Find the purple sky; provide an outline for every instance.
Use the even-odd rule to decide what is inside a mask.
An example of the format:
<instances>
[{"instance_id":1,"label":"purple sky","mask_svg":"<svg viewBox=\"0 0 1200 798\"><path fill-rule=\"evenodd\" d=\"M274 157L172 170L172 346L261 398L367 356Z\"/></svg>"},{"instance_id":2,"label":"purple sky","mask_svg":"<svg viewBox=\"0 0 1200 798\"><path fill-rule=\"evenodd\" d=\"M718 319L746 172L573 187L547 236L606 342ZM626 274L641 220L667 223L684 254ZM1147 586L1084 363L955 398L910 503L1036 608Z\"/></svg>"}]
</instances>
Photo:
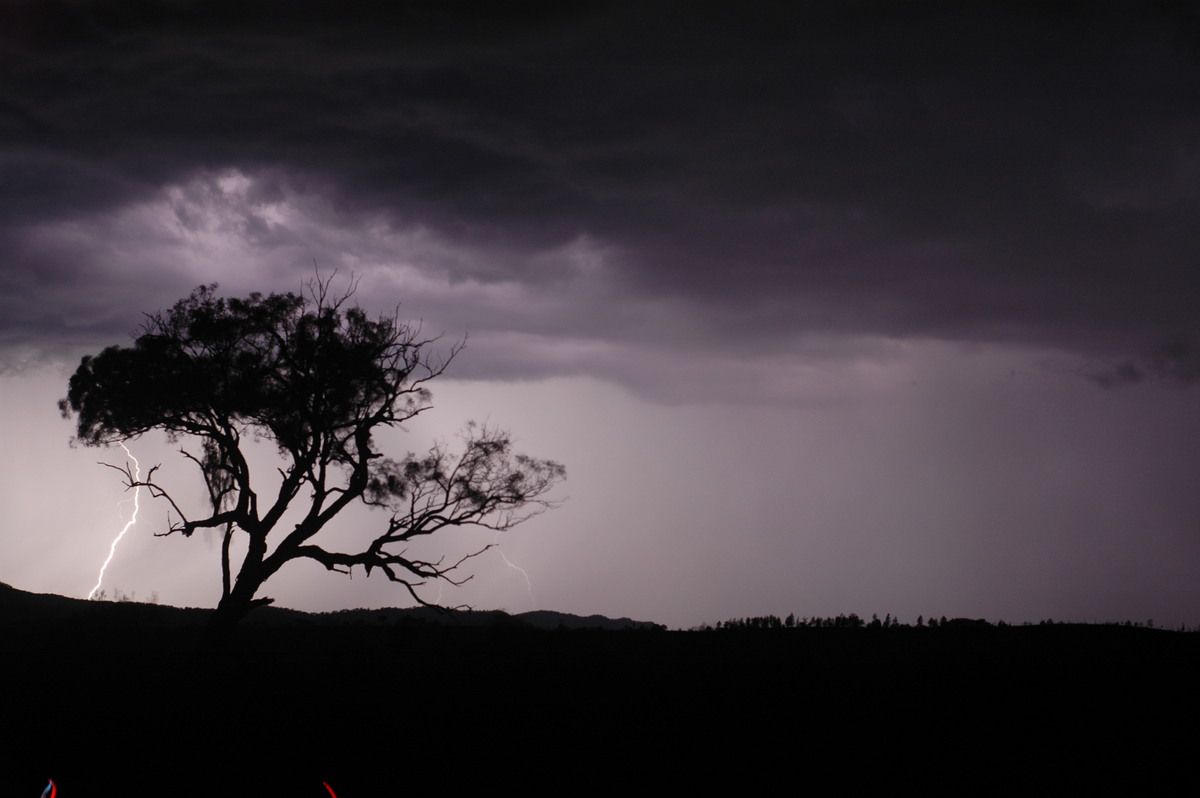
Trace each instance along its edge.
<instances>
[{"instance_id":1,"label":"purple sky","mask_svg":"<svg viewBox=\"0 0 1200 798\"><path fill-rule=\"evenodd\" d=\"M478 559L475 580L442 599L479 606L627 615L682 626L752 614L948 616L1200 623L1200 318L1200 14L1193 3L994 4L845 2L704 5L689 3L495 5L262 2L9 2L0 3L0 436L7 457L0 483L0 580L23 589L86 596L121 521L119 476L94 464L124 454L68 447L71 429L54 408L80 355L129 341L143 314L169 306L199 283L220 282L222 294L297 290L315 270L360 278L359 300L374 311L400 310L451 342L469 331L469 346L434 392L436 409L393 439L397 455L453 432L470 417L511 428L526 451L568 465L563 507L503 536L503 550ZM166 508L143 500L142 519L118 549L104 586L177 604L213 606L221 589L215 540L152 537L165 526ZM403 592L379 578L351 580L297 563L267 586L281 604L310 610L405 603ZM196 473L162 440L141 439L130 448L193 501L202 498ZM362 510L332 533L349 537L382 517ZM434 542L452 552L480 542L478 537Z\"/></svg>"}]
</instances>

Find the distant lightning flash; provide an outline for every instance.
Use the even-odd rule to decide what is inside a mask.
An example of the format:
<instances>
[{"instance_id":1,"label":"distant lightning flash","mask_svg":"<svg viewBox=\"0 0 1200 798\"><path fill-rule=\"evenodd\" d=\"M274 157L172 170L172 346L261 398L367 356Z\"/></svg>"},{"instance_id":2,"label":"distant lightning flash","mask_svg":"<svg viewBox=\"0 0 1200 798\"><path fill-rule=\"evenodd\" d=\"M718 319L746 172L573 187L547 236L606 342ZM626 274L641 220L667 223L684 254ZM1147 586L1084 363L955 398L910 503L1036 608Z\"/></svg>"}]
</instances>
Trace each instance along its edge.
<instances>
[{"instance_id":1,"label":"distant lightning flash","mask_svg":"<svg viewBox=\"0 0 1200 798\"><path fill-rule=\"evenodd\" d=\"M527 592L530 597L533 608L536 609L536 601L533 595L531 579L527 571L509 560L499 542L499 532L497 532L493 543L506 565L520 573L525 579L527 586Z\"/></svg>"},{"instance_id":2,"label":"distant lightning flash","mask_svg":"<svg viewBox=\"0 0 1200 798\"><path fill-rule=\"evenodd\" d=\"M500 532L497 530L490 548L495 548L500 555L506 565L510 568L519 572L525 579L527 588L527 592L530 597L533 608L536 609L536 600L533 595L531 579L527 571L514 563L507 557L500 543L499 538ZM436 581L437 589L437 594L433 601L433 605L442 605L444 586L442 580Z\"/></svg>"},{"instance_id":3,"label":"distant lightning flash","mask_svg":"<svg viewBox=\"0 0 1200 798\"><path fill-rule=\"evenodd\" d=\"M103 580L105 571L113 558L117 546L128 530L136 523L139 506L140 487L134 487L133 512L131 518L112 542L108 556L101 567L96 585L92 589L87 598L92 599L99 589ZM121 443L121 447L133 463L134 467L134 482L140 479L140 465L125 444Z\"/></svg>"}]
</instances>

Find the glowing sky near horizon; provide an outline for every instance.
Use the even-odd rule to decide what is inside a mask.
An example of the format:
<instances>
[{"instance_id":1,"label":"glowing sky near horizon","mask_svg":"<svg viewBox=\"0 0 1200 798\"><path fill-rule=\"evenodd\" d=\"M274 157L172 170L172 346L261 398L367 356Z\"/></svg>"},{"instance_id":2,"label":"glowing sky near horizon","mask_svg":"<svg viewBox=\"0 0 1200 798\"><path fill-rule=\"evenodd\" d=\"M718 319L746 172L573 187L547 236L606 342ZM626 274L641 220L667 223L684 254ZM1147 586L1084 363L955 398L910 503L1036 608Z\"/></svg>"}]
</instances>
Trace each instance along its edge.
<instances>
[{"instance_id":1,"label":"glowing sky near horizon","mask_svg":"<svg viewBox=\"0 0 1200 798\"><path fill-rule=\"evenodd\" d=\"M1122 4L1083 6L1073 12L835 3L694 12L687 4L595 5L520 17L433 12L308 9L285 27L269 26L271 2L238 19L174 4L134 20L116 4L68 5L53 19L32 3L0 8L12 65L0 91L0 443L9 454L0 486L0 580L27 590L85 596L119 524L120 477L94 463L123 454L72 447L55 406L80 355L129 341L143 313L167 307L200 283L219 282L223 294L298 290L315 268L361 279L358 298L370 311L400 313L469 346L434 390L435 408L392 439L397 450L416 449L475 417L513 429L523 450L567 464L564 506L502 536L505 556L527 573L539 608L642 618L678 626L762 613L967 616L1020 621L1046 618L1200 624L1198 350L1200 163L1195 13ZM142 515L107 570L106 586L175 604L212 606L220 592L216 540L151 537L165 527L165 508L143 499ZM265 591L284 605L313 610L404 603L389 584L301 565L283 572ZM446 600L521 611L534 608L526 580L497 554L478 559L475 579ZM172 446L148 436L130 447L198 506L201 483ZM332 533L350 538L378 517L362 510ZM269 474L273 455L265 446L253 456Z\"/></svg>"}]
</instances>

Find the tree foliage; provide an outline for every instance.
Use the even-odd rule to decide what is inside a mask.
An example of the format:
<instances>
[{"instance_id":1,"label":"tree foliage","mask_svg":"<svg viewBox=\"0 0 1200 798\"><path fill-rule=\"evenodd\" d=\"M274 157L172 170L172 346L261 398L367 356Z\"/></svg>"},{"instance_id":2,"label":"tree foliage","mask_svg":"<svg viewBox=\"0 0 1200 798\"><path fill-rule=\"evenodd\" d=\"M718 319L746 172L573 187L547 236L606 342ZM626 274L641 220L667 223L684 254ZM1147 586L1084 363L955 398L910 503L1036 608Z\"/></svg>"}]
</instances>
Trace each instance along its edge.
<instances>
[{"instance_id":1,"label":"tree foliage","mask_svg":"<svg viewBox=\"0 0 1200 798\"><path fill-rule=\"evenodd\" d=\"M253 294L243 299L217 297L216 285L202 286L169 310L148 316L132 347L110 347L82 360L59 407L75 422L77 440L92 447L123 443L157 428L173 439L193 439L199 448L180 450L200 470L210 505L202 517L190 517L155 480L156 465L143 480L121 467L128 487L144 487L171 507L166 535L222 528L223 595L213 622L231 625L255 605L271 602L256 595L263 583L289 561L309 557L331 570L378 569L407 588L416 601L428 603L416 589L431 579L461 584L454 574L464 560L448 563L408 558L404 544L451 527L474 526L502 531L553 505L546 495L566 474L561 464L515 453L509 435L495 428L468 424L460 452L440 443L426 453L392 460L376 450L372 432L404 423L430 407L429 382L442 374L462 345L440 358L430 353L435 339L422 337L420 327L399 322L396 316L373 318L350 302L354 288L339 296L330 295L329 282L314 281L306 294ZM330 550L316 537L337 514L356 501L391 512L390 518L356 553ZM273 440L285 463L278 488L260 497L242 446L247 440ZM233 536L244 534L246 551L234 577L230 559ZM279 524L286 511L300 507L304 517L289 530Z\"/></svg>"}]
</instances>

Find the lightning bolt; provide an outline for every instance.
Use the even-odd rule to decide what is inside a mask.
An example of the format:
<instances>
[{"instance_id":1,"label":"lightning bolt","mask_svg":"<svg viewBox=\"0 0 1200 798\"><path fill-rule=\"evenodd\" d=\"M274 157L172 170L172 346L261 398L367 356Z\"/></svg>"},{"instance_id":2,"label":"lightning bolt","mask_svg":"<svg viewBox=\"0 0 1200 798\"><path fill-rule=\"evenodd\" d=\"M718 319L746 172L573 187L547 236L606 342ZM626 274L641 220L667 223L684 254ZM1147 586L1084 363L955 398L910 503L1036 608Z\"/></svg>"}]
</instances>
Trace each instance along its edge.
<instances>
[{"instance_id":1,"label":"lightning bolt","mask_svg":"<svg viewBox=\"0 0 1200 798\"><path fill-rule=\"evenodd\" d=\"M532 608L536 610L536 601L533 596L531 579L527 571L509 560L499 542L499 532L497 532L494 538L494 545L506 565L512 569L518 571L524 578L526 582L528 595L530 596Z\"/></svg>"},{"instance_id":2,"label":"lightning bolt","mask_svg":"<svg viewBox=\"0 0 1200 798\"><path fill-rule=\"evenodd\" d=\"M112 542L108 556L100 569L97 582L87 597L90 601L100 588L105 572L113 557L118 544L132 526L136 523L139 506L140 487L135 487L134 491L132 516ZM121 446L134 465L134 481L140 479L140 464L125 445L121 442Z\"/></svg>"},{"instance_id":3,"label":"lightning bolt","mask_svg":"<svg viewBox=\"0 0 1200 798\"><path fill-rule=\"evenodd\" d=\"M530 597L533 609L536 609L536 601L533 595L531 579L527 571L514 563L507 557L499 541L499 530L494 537L492 546L497 550L505 564L510 568L519 572L525 579L527 588L527 592ZM434 599L433 603L439 606L442 602L444 586L443 581L439 580L436 582L437 588L437 595Z\"/></svg>"}]
</instances>

